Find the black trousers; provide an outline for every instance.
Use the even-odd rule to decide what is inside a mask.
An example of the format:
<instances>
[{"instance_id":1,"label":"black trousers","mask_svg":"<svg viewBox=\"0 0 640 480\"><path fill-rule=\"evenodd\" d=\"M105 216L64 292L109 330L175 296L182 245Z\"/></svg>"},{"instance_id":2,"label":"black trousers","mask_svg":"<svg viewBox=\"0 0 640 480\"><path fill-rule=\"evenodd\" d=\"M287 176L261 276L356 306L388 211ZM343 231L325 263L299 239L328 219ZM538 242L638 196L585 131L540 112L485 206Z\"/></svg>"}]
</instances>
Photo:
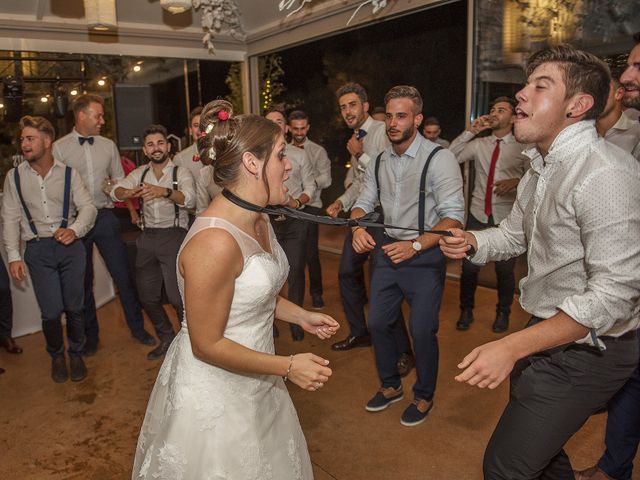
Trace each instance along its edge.
<instances>
[{"instance_id":1,"label":"black trousers","mask_svg":"<svg viewBox=\"0 0 640 480\"><path fill-rule=\"evenodd\" d=\"M12 301L10 286L10 281L7 270L3 261L0 258L0 336L11 337L13 323L12 318L13 314Z\"/></svg>"},{"instance_id":2,"label":"black trousers","mask_svg":"<svg viewBox=\"0 0 640 480\"><path fill-rule=\"evenodd\" d=\"M603 338L607 350L601 352L596 348L584 345L572 344L539 353L518 361L511 375L510 399L486 448L483 467L485 480L574 480L572 467L563 446L582 426L591 415L603 407L625 383L638 365L638 341L633 332L619 339Z\"/></svg>"},{"instance_id":3,"label":"black trousers","mask_svg":"<svg viewBox=\"0 0 640 480\"><path fill-rule=\"evenodd\" d=\"M515 280L514 269L517 256L508 260L495 262L495 269L497 280L498 302L496 306L496 311L509 314L511 309L515 292ZM462 264L462 271L460 285L460 309L473 309L475 293L477 287L479 270L483 267L474 264L467 259L463 259ZM482 223L472 215L470 213L467 221L466 230L482 230L496 226L490 216L489 223Z\"/></svg>"},{"instance_id":4,"label":"black trousers","mask_svg":"<svg viewBox=\"0 0 640 480\"><path fill-rule=\"evenodd\" d=\"M323 291L321 267L319 256L319 249L318 245L319 239L319 225L315 223L309 223L307 226L307 238L306 263L309 272L310 292L311 295L322 295ZM317 207L307 206L305 212L315 215L321 214L322 209Z\"/></svg>"},{"instance_id":5,"label":"black trousers","mask_svg":"<svg viewBox=\"0 0 640 480\"><path fill-rule=\"evenodd\" d=\"M287 280L288 284L288 299L297 305L302 306L303 304L305 288L305 267L307 235L307 222L297 219L287 217L283 220L277 220L278 217L270 216L271 222L278 241L284 251L290 266L289 272Z\"/></svg>"}]
</instances>

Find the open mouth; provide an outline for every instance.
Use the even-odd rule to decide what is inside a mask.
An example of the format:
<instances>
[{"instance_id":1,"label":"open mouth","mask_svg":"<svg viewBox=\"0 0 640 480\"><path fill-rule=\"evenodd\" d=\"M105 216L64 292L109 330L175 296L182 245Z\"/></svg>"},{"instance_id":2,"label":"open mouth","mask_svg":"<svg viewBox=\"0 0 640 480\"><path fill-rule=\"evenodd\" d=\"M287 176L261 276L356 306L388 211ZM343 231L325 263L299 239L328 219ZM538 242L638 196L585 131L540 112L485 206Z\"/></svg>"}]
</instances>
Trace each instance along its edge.
<instances>
[{"instance_id":1,"label":"open mouth","mask_svg":"<svg viewBox=\"0 0 640 480\"><path fill-rule=\"evenodd\" d=\"M623 86L626 93L636 92L636 93L640 91L640 85L632 83L627 83L623 85Z\"/></svg>"},{"instance_id":2,"label":"open mouth","mask_svg":"<svg viewBox=\"0 0 640 480\"><path fill-rule=\"evenodd\" d=\"M517 107L515 111L516 113L516 118L517 120L521 120L529 117L530 116L521 109L522 108Z\"/></svg>"}]
</instances>

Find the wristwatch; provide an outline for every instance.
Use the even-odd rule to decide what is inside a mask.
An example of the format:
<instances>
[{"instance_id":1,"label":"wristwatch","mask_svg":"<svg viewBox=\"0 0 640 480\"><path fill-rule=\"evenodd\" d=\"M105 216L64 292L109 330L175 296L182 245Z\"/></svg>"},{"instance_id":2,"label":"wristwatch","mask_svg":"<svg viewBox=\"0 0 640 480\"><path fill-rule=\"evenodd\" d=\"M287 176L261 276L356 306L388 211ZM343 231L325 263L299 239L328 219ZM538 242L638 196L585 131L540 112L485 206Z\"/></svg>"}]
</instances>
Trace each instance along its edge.
<instances>
[{"instance_id":1,"label":"wristwatch","mask_svg":"<svg viewBox=\"0 0 640 480\"><path fill-rule=\"evenodd\" d=\"M167 198L169 198L170 197L172 193L172 189L168 188L166 188L166 193L164 197Z\"/></svg>"},{"instance_id":2,"label":"wristwatch","mask_svg":"<svg viewBox=\"0 0 640 480\"><path fill-rule=\"evenodd\" d=\"M412 249L418 253L422 251L422 245L417 239L412 241Z\"/></svg>"}]
</instances>

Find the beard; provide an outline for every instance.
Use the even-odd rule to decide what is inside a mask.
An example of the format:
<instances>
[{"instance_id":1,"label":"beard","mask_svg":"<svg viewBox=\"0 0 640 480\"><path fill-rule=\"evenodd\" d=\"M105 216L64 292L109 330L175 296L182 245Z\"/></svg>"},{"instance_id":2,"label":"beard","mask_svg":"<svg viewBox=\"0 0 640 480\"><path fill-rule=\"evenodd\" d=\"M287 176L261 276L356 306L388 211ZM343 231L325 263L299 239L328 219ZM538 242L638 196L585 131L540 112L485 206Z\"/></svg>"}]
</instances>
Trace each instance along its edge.
<instances>
[{"instance_id":1,"label":"beard","mask_svg":"<svg viewBox=\"0 0 640 480\"><path fill-rule=\"evenodd\" d=\"M149 160L153 163L155 164L159 164L164 163L168 156L168 152L163 154L161 158L157 159L153 158L156 153L163 153L159 151L154 151L149 157L148 155Z\"/></svg>"},{"instance_id":2,"label":"beard","mask_svg":"<svg viewBox=\"0 0 640 480\"><path fill-rule=\"evenodd\" d=\"M625 91L622 99L622 103L624 107L629 108L640 109L640 95L633 95L635 96L630 95ZM629 82L624 84L625 88L627 86L635 88L640 90L640 84Z\"/></svg>"},{"instance_id":3,"label":"beard","mask_svg":"<svg viewBox=\"0 0 640 480\"><path fill-rule=\"evenodd\" d=\"M414 126L411 127L403 131L401 136L400 139L394 140L393 141L390 137L389 139L392 144L401 144L410 139L413 134L415 133L416 129ZM388 128L387 133L388 134L389 133L389 129Z\"/></svg>"}]
</instances>

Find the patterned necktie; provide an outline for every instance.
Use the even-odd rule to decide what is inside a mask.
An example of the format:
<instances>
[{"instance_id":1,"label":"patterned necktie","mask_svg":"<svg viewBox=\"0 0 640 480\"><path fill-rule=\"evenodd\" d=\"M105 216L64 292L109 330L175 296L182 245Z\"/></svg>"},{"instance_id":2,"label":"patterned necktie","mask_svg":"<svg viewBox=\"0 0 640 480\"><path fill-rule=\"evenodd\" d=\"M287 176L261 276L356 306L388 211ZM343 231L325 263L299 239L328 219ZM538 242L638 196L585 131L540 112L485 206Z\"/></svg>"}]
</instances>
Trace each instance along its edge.
<instances>
[{"instance_id":1,"label":"patterned necktie","mask_svg":"<svg viewBox=\"0 0 640 480\"><path fill-rule=\"evenodd\" d=\"M492 154L490 167L488 175L486 190L485 195L485 213L488 217L492 215L492 206L493 184L495 172L496 165L500 152L500 143L503 139L496 139L496 144Z\"/></svg>"},{"instance_id":2,"label":"patterned necktie","mask_svg":"<svg viewBox=\"0 0 640 480\"><path fill-rule=\"evenodd\" d=\"M367 133L364 129L356 129L356 137L357 139L361 139L368 134Z\"/></svg>"},{"instance_id":3,"label":"patterned necktie","mask_svg":"<svg viewBox=\"0 0 640 480\"><path fill-rule=\"evenodd\" d=\"M81 145L82 145L86 142L90 143L89 144L89 145L93 145L94 141L94 137L78 137L79 143Z\"/></svg>"}]
</instances>

